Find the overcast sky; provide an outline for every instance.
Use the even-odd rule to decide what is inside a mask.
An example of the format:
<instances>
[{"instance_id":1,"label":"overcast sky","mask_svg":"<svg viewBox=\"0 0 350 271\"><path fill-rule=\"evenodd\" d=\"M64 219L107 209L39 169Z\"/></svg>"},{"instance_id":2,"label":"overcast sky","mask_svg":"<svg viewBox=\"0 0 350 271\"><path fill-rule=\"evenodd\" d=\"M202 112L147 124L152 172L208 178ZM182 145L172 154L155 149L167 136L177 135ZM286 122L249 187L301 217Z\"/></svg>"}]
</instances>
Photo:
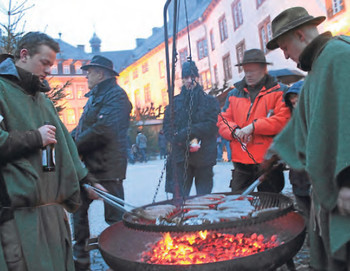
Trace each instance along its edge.
<instances>
[{"instance_id":1,"label":"overcast sky","mask_svg":"<svg viewBox=\"0 0 350 271\"><path fill-rule=\"evenodd\" d=\"M26 20L25 31L42 31L57 39L60 31L63 40L75 46L79 44L84 44L87 52L91 51L89 41L95 31L102 41L101 46L102 51L135 49L135 38L145 38L151 35L152 31L152 27L158 27L163 25L163 10L166 0L58 0L27 0L26 6L34 5L35 6L27 11L22 21ZM9 0L0 0L0 9L7 11ZM7 24L7 16L1 12L0 21ZM12 5L24 2L24 0L12 0Z\"/></svg>"}]
</instances>

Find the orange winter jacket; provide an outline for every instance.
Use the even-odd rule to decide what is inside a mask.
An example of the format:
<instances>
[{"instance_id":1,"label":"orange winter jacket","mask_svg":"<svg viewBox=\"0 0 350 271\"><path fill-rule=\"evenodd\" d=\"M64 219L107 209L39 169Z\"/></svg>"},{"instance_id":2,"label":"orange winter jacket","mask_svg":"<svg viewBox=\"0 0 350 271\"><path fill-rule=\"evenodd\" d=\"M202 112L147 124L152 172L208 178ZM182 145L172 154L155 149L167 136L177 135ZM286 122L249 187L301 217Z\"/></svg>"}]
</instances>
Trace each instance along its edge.
<instances>
[{"instance_id":1,"label":"orange winter jacket","mask_svg":"<svg viewBox=\"0 0 350 271\"><path fill-rule=\"evenodd\" d=\"M227 100L229 103L227 109L218 116L218 122L219 132L222 137L231 141L230 145L232 153L232 161L247 164L254 164L254 162L236 139L234 139L228 126L224 123L223 118L226 119L230 127L235 128L237 127L242 128L254 122L254 128L252 140L246 144L247 149L258 163L262 162L266 152L273 140L273 137L281 131L291 116L290 111L285 104L283 100L283 93L288 87L279 83L271 76L267 74L266 82L252 104L244 79L236 84L234 89L232 89L228 95Z\"/></svg>"}]
</instances>

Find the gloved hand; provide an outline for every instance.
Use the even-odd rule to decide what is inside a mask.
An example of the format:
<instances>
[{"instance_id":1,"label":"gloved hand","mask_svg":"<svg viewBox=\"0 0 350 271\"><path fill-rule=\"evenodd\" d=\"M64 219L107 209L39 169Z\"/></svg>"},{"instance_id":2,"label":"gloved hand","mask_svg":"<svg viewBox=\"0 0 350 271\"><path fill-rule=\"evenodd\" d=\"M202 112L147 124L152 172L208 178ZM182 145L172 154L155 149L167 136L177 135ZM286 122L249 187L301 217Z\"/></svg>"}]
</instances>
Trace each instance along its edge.
<instances>
[{"instance_id":1,"label":"gloved hand","mask_svg":"<svg viewBox=\"0 0 350 271\"><path fill-rule=\"evenodd\" d=\"M277 153L273 148L273 145L271 145L269 149L267 151L265 155L264 160L260 165L260 171L264 173L267 173L271 171L273 167L277 164L280 159L280 158Z\"/></svg>"},{"instance_id":2,"label":"gloved hand","mask_svg":"<svg viewBox=\"0 0 350 271\"><path fill-rule=\"evenodd\" d=\"M108 192L102 185L98 183L99 181L90 173L88 173L86 177L82 179L80 183L83 184L88 184L103 191ZM88 197L93 200L100 199L100 197L90 188L91 189L86 188L82 188L87 192Z\"/></svg>"}]
</instances>

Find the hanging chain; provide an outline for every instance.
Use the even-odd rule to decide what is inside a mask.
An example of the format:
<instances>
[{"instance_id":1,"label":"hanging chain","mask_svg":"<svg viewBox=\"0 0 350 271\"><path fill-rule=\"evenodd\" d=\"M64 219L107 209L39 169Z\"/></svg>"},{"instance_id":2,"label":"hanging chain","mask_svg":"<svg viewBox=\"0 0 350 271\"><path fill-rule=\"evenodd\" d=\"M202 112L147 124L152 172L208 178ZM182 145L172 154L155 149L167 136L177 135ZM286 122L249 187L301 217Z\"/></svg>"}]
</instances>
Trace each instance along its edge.
<instances>
[{"instance_id":1,"label":"hanging chain","mask_svg":"<svg viewBox=\"0 0 350 271\"><path fill-rule=\"evenodd\" d=\"M221 112L219 114L222 119L224 123L229 129L233 138L237 140L240 144L243 150L246 152L249 157L255 164L259 164L255 159L251 153L248 150L246 146L241 140L235 133L234 129L230 126L228 122L223 116Z\"/></svg>"},{"instance_id":2,"label":"hanging chain","mask_svg":"<svg viewBox=\"0 0 350 271\"><path fill-rule=\"evenodd\" d=\"M159 191L160 186L163 179L164 173L165 173L168 160L168 156L169 158L168 154L165 160L164 158L164 165L162 170L161 173L158 183L157 187L156 188L155 195L154 193L152 204L154 204L158 193Z\"/></svg>"},{"instance_id":3,"label":"hanging chain","mask_svg":"<svg viewBox=\"0 0 350 271\"><path fill-rule=\"evenodd\" d=\"M192 122L192 118L193 100L193 89L188 91L190 91L190 99L188 115L187 131L186 142L185 158L184 165L183 183L182 190L182 195L181 214L181 221L183 221L184 217L185 194L185 190L187 181L187 171L189 163L189 158L190 152L189 154L190 146L190 138ZM192 82L193 86L196 82L193 77Z\"/></svg>"}]
</instances>

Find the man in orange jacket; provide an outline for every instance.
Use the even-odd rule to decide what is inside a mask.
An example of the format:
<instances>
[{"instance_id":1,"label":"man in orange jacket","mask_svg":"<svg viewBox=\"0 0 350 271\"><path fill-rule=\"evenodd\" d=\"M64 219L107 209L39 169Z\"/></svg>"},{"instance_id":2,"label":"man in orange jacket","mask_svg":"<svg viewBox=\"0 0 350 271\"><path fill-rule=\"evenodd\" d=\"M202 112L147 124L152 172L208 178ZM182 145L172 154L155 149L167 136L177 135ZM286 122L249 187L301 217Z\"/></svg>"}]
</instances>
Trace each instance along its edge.
<instances>
[{"instance_id":1,"label":"man in orange jacket","mask_svg":"<svg viewBox=\"0 0 350 271\"><path fill-rule=\"evenodd\" d=\"M231 183L232 192L242 192L257 178L259 165L263 160L264 155L271 143L274 136L280 132L288 121L290 117L290 112L283 101L283 92L288 88L284 85L277 82L275 78L269 75L267 69L267 65L272 63L267 62L264 53L258 49L252 49L244 52L243 61L235 66L242 66L245 76L242 80L234 84L234 89L230 91L227 99L228 107L219 115L217 124L221 136L226 139L231 141L232 159L234 166L234 170ZM278 168L269 174L265 181L258 187L259 191L276 192L280 192L284 186L284 178L282 168Z\"/></svg>"}]
</instances>

